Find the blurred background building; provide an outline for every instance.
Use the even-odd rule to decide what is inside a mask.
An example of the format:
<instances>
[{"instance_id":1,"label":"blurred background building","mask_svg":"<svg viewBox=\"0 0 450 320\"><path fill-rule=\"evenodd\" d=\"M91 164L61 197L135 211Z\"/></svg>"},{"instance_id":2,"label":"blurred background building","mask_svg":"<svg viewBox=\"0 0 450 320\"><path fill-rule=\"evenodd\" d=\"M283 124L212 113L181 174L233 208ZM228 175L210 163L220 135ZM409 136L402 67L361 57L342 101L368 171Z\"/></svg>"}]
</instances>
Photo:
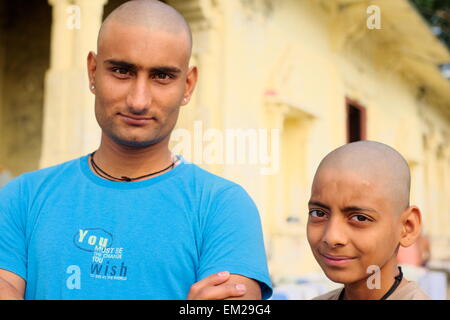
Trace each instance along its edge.
<instances>
[{"instance_id":1,"label":"blurred background building","mask_svg":"<svg viewBox=\"0 0 450 320\"><path fill-rule=\"evenodd\" d=\"M261 165L248 158L241 161L223 161L225 156L219 152L214 155L216 161L203 161L198 150L180 150L189 159L207 169L243 185L255 200L261 213L271 274L275 284L291 293L290 298L308 298L331 287L320 275L320 270L311 253L306 238L307 205L312 179L319 161L331 150L345 143L364 139L380 141L397 149L408 160L412 174L412 202L421 208L423 215L423 234L429 249L413 249L403 253L402 260L411 265L426 265L429 270L442 271L422 281L445 283L445 272L450 272L450 103L449 49L437 38L437 30L431 28L408 0L166 0L186 17L192 28L194 40L192 63L198 66L200 77L195 95L188 106L183 107L177 127L178 133L190 133L208 142L231 129L241 131L246 146L241 153L255 147L254 133L276 132L272 141L267 134L267 149L272 152L272 166L279 159L274 171L262 174ZM94 116L94 98L88 89L86 58L89 50L96 51L96 37L103 18L124 0L0 0L0 185L17 175L85 155L98 147L100 132ZM308 287L296 296L292 293L300 286L309 282L324 283L318 287ZM422 268L411 269L411 277L418 279L424 275ZM174 137L174 146L179 142L181 134Z\"/></svg>"}]
</instances>

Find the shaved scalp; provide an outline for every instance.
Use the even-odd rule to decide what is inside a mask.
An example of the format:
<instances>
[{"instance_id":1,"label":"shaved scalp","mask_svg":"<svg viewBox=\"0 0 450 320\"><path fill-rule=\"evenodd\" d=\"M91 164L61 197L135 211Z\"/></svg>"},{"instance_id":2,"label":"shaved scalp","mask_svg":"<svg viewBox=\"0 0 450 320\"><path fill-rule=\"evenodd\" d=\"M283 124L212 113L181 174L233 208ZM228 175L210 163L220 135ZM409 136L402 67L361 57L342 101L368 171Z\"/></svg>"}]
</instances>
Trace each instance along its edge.
<instances>
[{"instance_id":1,"label":"shaved scalp","mask_svg":"<svg viewBox=\"0 0 450 320\"><path fill-rule=\"evenodd\" d=\"M314 181L320 171L329 169L355 173L359 175L363 178L381 185L385 191L384 195L395 204L400 212L409 207L410 183L411 185L410 170L407 162L400 153L391 147L382 143L371 141L360 141L344 145L330 152L320 163L315 176Z\"/></svg>"},{"instance_id":2,"label":"shaved scalp","mask_svg":"<svg viewBox=\"0 0 450 320\"><path fill-rule=\"evenodd\" d=\"M187 38L188 42L189 57L192 49L192 34L189 25L181 14L169 5L157 0L131 0L123 4L111 12L105 20L102 25L99 32L97 42L97 51L99 51L101 46L102 41L107 33L110 25L114 23L118 23L127 26L144 27L154 31L160 31L178 35L184 34Z\"/></svg>"}]
</instances>

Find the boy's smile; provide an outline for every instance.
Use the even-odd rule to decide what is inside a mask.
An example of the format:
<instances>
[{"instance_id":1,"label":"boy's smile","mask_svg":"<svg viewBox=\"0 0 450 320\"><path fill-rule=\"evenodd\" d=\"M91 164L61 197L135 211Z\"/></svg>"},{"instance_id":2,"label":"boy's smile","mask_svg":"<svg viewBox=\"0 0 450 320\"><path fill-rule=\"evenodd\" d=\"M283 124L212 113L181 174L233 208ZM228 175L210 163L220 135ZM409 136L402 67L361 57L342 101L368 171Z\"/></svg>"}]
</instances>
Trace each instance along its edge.
<instances>
[{"instance_id":1,"label":"boy's smile","mask_svg":"<svg viewBox=\"0 0 450 320\"><path fill-rule=\"evenodd\" d=\"M319 253L323 258L324 263L325 263L330 266L334 266L336 267L340 266L353 261L358 258L356 257L347 256L330 254L325 254L319 251Z\"/></svg>"}]
</instances>

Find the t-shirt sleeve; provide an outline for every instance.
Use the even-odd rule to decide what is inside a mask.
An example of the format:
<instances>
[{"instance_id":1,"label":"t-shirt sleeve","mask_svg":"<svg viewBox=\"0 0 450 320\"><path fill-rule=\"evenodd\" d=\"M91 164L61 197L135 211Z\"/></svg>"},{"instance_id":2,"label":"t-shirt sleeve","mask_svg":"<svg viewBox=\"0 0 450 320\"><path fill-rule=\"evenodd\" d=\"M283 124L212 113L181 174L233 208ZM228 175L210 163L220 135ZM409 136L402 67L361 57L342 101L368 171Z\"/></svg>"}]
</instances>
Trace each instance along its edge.
<instances>
[{"instance_id":1,"label":"t-shirt sleeve","mask_svg":"<svg viewBox=\"0 0 450 320\"><path fill-rule=\"evenodd\" d=\"M26 280L27 268L27 253L25 231L25 225L23 208L24 204L24 200L21 193L21 176L11 181L0 189L0 269L4 269L14 273Z\"/></svg>"},{"instance_id":2,"label":"t-shirt sleeve","mask_svg":"<svg viewBox=\"0 0 450 320\"><path fill-rule=\"evenodd\" d=\"M208 210L203 232L198 279L200 280L216 272L227 271L256 280L260 285L263 299L268 299L272 294L272 286L268 270L261 224L257 207L244 189L237 184L228 188L213 198L212 204Z\"/></svg>"}]
</instances>

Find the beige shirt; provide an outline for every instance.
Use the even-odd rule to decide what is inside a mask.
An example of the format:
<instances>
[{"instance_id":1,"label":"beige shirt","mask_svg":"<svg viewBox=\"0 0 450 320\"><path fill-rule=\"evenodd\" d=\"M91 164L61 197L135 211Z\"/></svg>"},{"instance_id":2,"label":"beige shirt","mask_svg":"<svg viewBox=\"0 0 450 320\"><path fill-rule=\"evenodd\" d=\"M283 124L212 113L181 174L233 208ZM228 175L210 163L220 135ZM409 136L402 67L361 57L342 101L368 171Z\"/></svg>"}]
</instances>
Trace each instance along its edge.
<instances>
[{"instance_id":1,"label":"beige shirt","mask_svg":"<svg viewBox=\"0 0 450 320\"><path fill-rule=\"evenodd\" d=\"M410 281L405 285L397 289L385 300L431 300L431 298L418 286L416 282ZM338 300L340 294L343 288L338 289L334 290L327 293L314 298L311 300Z\"/></svg>"}]
</instances>

